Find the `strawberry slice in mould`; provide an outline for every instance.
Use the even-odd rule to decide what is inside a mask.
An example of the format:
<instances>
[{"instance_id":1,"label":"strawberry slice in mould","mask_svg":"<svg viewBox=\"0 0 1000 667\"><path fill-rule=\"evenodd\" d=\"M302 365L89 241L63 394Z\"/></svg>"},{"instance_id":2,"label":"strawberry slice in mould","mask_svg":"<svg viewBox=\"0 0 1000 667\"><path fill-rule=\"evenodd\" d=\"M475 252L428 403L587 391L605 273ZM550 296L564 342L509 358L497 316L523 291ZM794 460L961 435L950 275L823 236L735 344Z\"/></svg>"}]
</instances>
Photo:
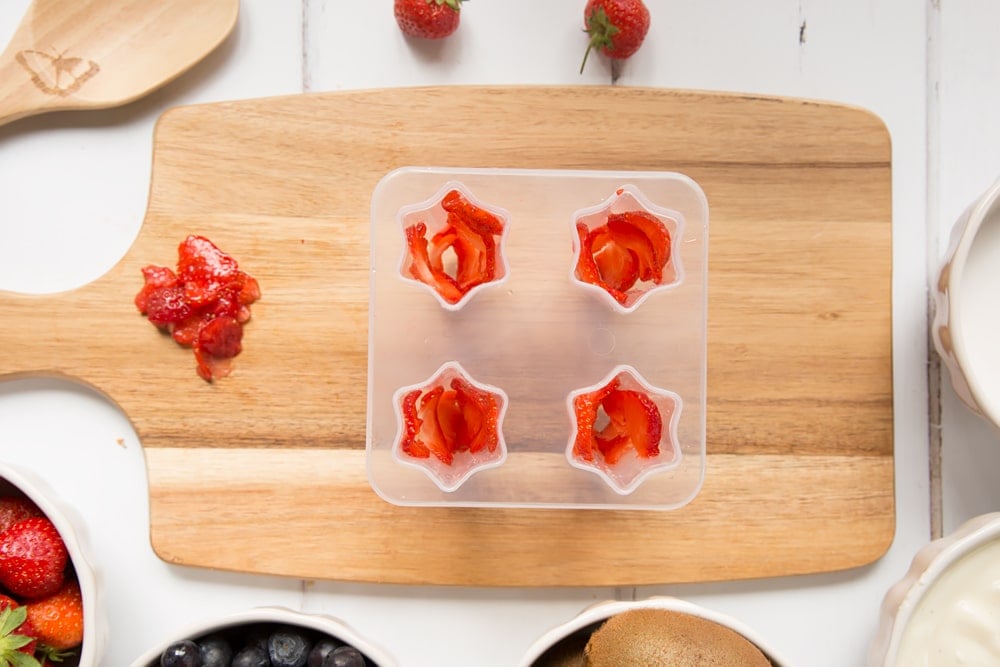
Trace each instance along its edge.
<instances>
[{"instance_id":1,"label":"strawberry slice in mould","mask_svg":"<svg viewBox=\"0 0 1000 667\"><path fill-rule=\"evenodd\" d=\"M660 412L655 403L645 394L634 390L622 390L621 395L621 403L622 417L632 445L640 458L649 458L659 454L659 445L662 434L662 420Z\"/></svg>"},{"instance_id":2,"label":"strawberry slice in mould","mask_svg":"<svg viewBox=\"0 0 1000 667\"><path fill-rule=\"evenodd\" d=\"M575 418L577 430L573 450L573 455L587 461L592 461L595 449L599 450L595 432L599 412L605 399L616 391L619 385L619 379L615 378L610 382L598 390L576 396L573 401Z\"/></svg>"},{"instance_id":3,"label":"strawberry slice in mould","mask_svg":"<svg viewBox=\"0 0 1000 667\"><path fill-rule=\"evenodd\" d=\"M633 251L639 260L639 278L644 281L651 281L659 285L663 279L663 270L667 263L670 253L670 239L669 232L660 220L642 211L629 211L621 213L613 213L608 216L607 227L619 243Z\"/></svg>"},{"instance_id":4,"label":"strawberry slice in mould","mask_svg":"<svg viewBox=\"0 0 1000 667\"><path fill-rule=\"evenodd\" d=\"M662 282L662 266L658 264L657 258L652 242L642 229L632 224L626 214L612 214L608 216L607 228L618 244L634 253L638 261L639 279L643 281L650 281L657 283Z\"/></svg>"},{"instance_id":5,"label":"strawberry slice in mould","mask_svg":"<svg viewBox=\"0 0 1000 667\"><path fill-rule=\"evenodd\" d=\"M498 444L499 403L492 393L481 390L462 378L454 378L451 383L457 394L457 398L462 410L466 425L469 439L468 447L470 452L477 453L485 447L490 452L495 451Z\"/></svg>"},{"instance_id":6,"label":"strawberry slice in mould","mask_svg":"<svg viewBox=\"0 0 1000 667\"><path fill-rule=\"evenodd\" d=\"M604 285L621 292L626 292L634 286L639 277L639 264L638 259L634 251L619 243L607 227L602 226L590 232L592 236L591 245L594 260Z\"/></svg>"},{"instance_id":7,"label":"strawberry slice in mould","mask_svg":"<svg viewBox=\"0 0 1000 667\"><path fill-rule=\"evenodd\" d=\"M585 223L579 222L576 226L580 246L575 275L581 281L595 285L607 291L615 300L624 305L629 296L623 291L607 284L602 277L598 266L595 260L593 247L594 235Z\"/></svg>"},{"instance_id":8,"label":"strawberry slice in mould","mask_svg":"<svg viewBox=\"0 0 1000 667\"><path fill-rule=\"evenodd\" d=\"M427 228L425 223L421 222L406 228L406 237L410 259L408 270L409 275L435 289L442 298L449 303L454 304L461 300L463 293L453 278L442 270L436 270L432 265L428 251Z\"/></svg>"},{"instance_id":9,"label":"strawberry slice in mould","mask_svg":"<svg viewBox=\"0 0 1000 667\"><path fill-rule=\"evenodd\" d=\"M472 203L457 190L450 190L442 199L441 205L444 210L452 214L465 226L474 233L481 236L500 236L503 232L504 226L502 220L494 214Z\"/></svg>"}]
</instances>

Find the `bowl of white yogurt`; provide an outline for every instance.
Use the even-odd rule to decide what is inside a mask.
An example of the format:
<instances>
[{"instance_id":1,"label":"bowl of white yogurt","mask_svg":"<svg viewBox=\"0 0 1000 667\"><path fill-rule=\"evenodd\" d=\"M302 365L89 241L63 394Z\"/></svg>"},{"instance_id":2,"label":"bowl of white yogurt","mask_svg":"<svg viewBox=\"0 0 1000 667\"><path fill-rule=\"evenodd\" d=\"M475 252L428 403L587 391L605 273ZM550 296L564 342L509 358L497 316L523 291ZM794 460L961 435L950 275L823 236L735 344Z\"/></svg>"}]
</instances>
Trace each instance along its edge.
<instances>
[{"instance_id":1,"label":"bowl of white yogurt","mask_svg":"<svg viewBox=\"0 0 1000 667\"><path fill-rule=\"evenodd\" d=\"M906 575L888 590L881 606L879 627L869 652L869 667L952 667L960 665L1000 665L1000 512L980 515L969 520L948 536L932 541L916 554Z\"/></svg>"},{"instance_id":2,"label":"bowl of white yogurt","mask_svg":"<svg viewBox=\"0 0 1000 667\"><path fill-rule=\"evenodd\" d=\"M1000 346L996 345L996 333L1000 325L1000 309L995 300L1000 287L1000 178L979 197L968 206L953 226L949 244L934 284L935 313L931 328L934 345L949 375L956 394L971 410L1000 428Z\"/></svg>"}]
</instances>

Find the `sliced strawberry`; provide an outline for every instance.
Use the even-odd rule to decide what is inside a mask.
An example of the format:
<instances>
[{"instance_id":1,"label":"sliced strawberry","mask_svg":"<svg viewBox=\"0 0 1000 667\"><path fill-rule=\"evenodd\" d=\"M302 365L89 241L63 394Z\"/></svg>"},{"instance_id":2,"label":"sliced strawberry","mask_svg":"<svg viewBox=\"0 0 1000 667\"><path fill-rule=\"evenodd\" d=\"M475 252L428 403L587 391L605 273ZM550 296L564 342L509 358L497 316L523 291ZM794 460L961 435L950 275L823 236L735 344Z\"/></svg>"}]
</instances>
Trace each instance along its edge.
<instances>
[{"instance_id":1,"label":"sliced strawberry","mask_svg":"<svg viewBox=\"0 0 1000 667\"><path fill-rule=\"evenodd\" d=\"M210 381L227 377L232 371L232 358L224 357L218 357L206 354L198 346L194 346L194 354L196 362L196 370L199 376L205 380Z\"/></svg>"},{"instance_id":2,"label":"sliced strawberry","mask_svg":"<svg viewBox=\"0 0 1000 667\"><path fill-rule=\"evenodd\" d=\"M459 258L459 267L456 281L467 290L476 285L494 280L496 273L496 242L492 235L478 233L463 222L461 218L455 214L449 212L448 221L458 234L456 242L456 254Z\"/></svg>"},{"instance_id":3,"label":"sliced strawberry","mask_svg":"<svg viewBox=\"0 0 1000 667\"><path fill-rule=\"evenodd\" d=\"M626 303L628 295L623 291L607 285L602 278L594 257L593 243L594 235L584 223L580 222L576 225L580 246L576 270L576 277L580 280L595 285L604 289L617 301L622 304Z\"/></svg>"},{"instance_id":4,"label":"sliced strawberry","mask_svg":"<svg viewBox=\"0 0 1000 667\"><path fill-rule=\"evenodd\" d=\"M450 384L458 394L458 398L466 418L467 430L470 436L469 451L474 453L480 451L485 447L491 452L495 451L499 441L498 431L499 419L499 401L493 393L479 389L467 381L461 378L454 378Z\"/></svg>"},{"instance_id":5,"label":"sliced strawberry","mask_svg":"<svg viewBox=\"0 0 1000 667\"><path fill-rule=\"evenodd\" d=\"M155 288L148 293L145 306L145 312L150 322L159 327L164 327L170 324L176 324L191 316L194 311L186 299L184 288L178 285L172 286Z\"/></svg>"},{"instance_id":6,"label":"sliced strawberry","mask_svg":"<svg viewBox=\"0 0 1000 667\"><path fill-rule=\"evenodd\" d=\"M219 289L232 281L239 272L236 260L221 250L205 237L190 235L179 245L178 276L184 284L185 293L189 301L196 306L214 300Z\"/></svg>"},{"instance_id":7,"label":"sliced strawberry","mask_svg":"<svg viewBox=\"0 0 1000 667\"><path fill-rule=\"evenodd\" d=\"M453 277L457 276L457 266L460 265L456 251L456 266L445 267L444 262L444 256L447 250L453 248L459 237L458 231L451 225L446 225L431 238L428 247L429 264L434 271L439 271L447 274Z\"/></svg>"},{"instance_id":8,"label":"sliced strawberry","mask_svg":"<svg viewBox=\"0 0 1000 667\"><path fill-rule=\"evenodd\" d=\"M663 279L663 270L669 259L671 243L668 229L660 220L642 211L631 211L609 215L607 226L620 244L635 252L639 263L639 278L644 281L651 281L659 285Z\"/></svg>"},{"instance_id":9,"label":"sliced strawberry","mask_svg":"<svg viewBox=\"0 0 1000 667\"><path fill-rule=\"evenodd\" d=\"M599 410L606 397L617 389L619 383L617 378L613 378L607 385L595 391L578 395L574 399L574 412L577 430L573 451L574 455L587 461L593 460L593 453L597 446L595 431Z\"/></svg>"},{"instance_id":10,"label":"sliced strawberry","mask_svg":"<svg viewBox=\"0 0 1000 667\"><path fill-rule=\"evenodd\" d=\"M615 435L626 435L629 442L641 458L647 458L660 454L660 438L663 433L663 424L658 407L646 394L628 389L624 389L616 392L603 401L602 406L615 428ZM615 463L609 459L608 463Z\"/></svg>"},{"instance_id":11,"label":"sliced strawberry","mask_svg":"<svg viewBox=\"0 0 1000 667\"><path fill-rule=\"evenodd\" d=\"M418 414L421 420L421 426L417 439L428 448L430 452L446 465L450 465L453 461L453 451L446 446L437 417L437 408L444 391L443 387L437 386L422 394L418 406Z\"/></svg>"},{"instance_id":12,"label":"sliced strawberry","mask_svg":"<svg viewBox=\"0 0 1000 667\"><path fill-rule=\"evenodd\" d=\"M176 342L182 345L188 346L192 346L197 339L199 330L202 324L202 320L200 315L194 315L179 323L167 325L167 328Z\"/></svg>"},{"instance_id":13,"label":"sliced strawberry","mask_svg":"<svg viewBox=\"0 0 1000 667\"><path fill-rule=\"evenodd\" d=\"M469 442L463 410L456 391L450 389L443 392L438 402L435 416L445 445L452 452L462 451L468 448Z\"/></svg>"},{"instance_id":14,"label":"sliced strawberry","mask_svg":"<svg viewBox=\"0 0 1000 667\"><path fill-rule=\"evenodd\" d=\"M242 347L241 343L243 330L239 323L233 316L221 316L206 322L199 330L196 346L208 355L221 358L229 358L237 356L241 351Z\"/></svg>"},{"instance_id":15,"label":"sliced strawberry","mask_svg":"<svg viewBox=\"0 0 1000 667\"><path fill-rule=\"evenodd\" d=\"M598 448L607 464L614 465L618 462L630 444L630 439L627 433L622 433L609 438L596 437L595 440Z\"/></svg>"},{"instance_id":16,"label":"sliced strawberry","mask_svg":"<svg viewBox=\"0 0 1000 667\"><path fill-rule=\"evenodd\" d=\"M471 231L481 236L496 236L503 234L503 222L499 217L488 211L475 205L467 199L457 190L450 190L442 200L441 205L444 210L454 214Z\"/></svg>"},{"instance_id":17,"label":"sliced strawberry","mask_svg":"<svg viewBox=\"0 0 1000 667\"><path fill-rule=\"evenodd\" d=\"M624 214L611 214L608 219L607 228L614 236L617 243L635 253L639 266L639 278L643 281L652 281L658 283L662 281L662 265L658 264L652 243L643 231L630 223Z\"/></svg>"},{"instance_id":18,"label":"sliced strawberry","mask_svg":"<svg viewBox=\"0 0 1000 667\"><path fill-rule=\"evenodd\" d=\"M207 380L224 377L230 373L232 365L229 360L238 354L241 348L242 327L251 317L250 305L261 296L259 283L248 274L238 269L236 260L222 251L206 238L190 234L178 247L177 273L165 267L147 266L142 269L144 284L135 298L136 307L156 326L167 330L178 344L194 347L198 375Z\"/></svg>"},{"instance_id":19,"label":"sliced strawberry","mask_svg":"<svg viewBox=\"0 0 1000 667\"><path fill-rule=\"evenodd\" d=\"M605 226L592 231L592 245L593 257L599 273L604 284L613 289L626 292L633 287L639 277L639 265L637 256L633 251L617 243L615 238Z\"/></svg>"},{"instance_id":20,"label":"sliced strawberry","mask_svg":"<svg viewBox=\"0 0 1000 667\"><path fill-rule=\"evenodd\" d=\"M669 262L671 250L671 239L669 231L665 224L658 218L644 211L639 210L635 211L628 211L621 214L622 219L643 232L650 242L654 253L654 264L662 269Z\"/></svg>"},{"instance_id":21,"label":"sliced strawberry","mask_svg":"<svg viewBox=\"0 0 1000 667\"><path fill-rule=\"evenodd\" d=\"M240 275L242 279L242 283L238 299L239 303L245 305L249 305L257 301L261 296L261 291L258 281L250 275L240 271Z\"/></svg>"},{"instance_id":22,"label":"sliced strawberry","mask_svg":"<svg viewBox=\"0 0 1000 667\"><path fill-rule=\"evenodd\" d=\"M422 422L417 412L417 402L423 392L419 389L408 392L403 398L401 408L403 423L403 435L401 441L401 447L402 451L416 458L429 458L430 450L416 439L421 428Z\"/></svg>"},{"instance_id":23,"label":"sliced strawberry","mask_svg":"<svg viewBox=\"0 0 1000 667\"><path fill-rule=\"evenodd\" d=\"M151 265L141 268L141 270L146 285L153 287L166 287L173 286L178 284L178 279L174 271L167 267Z\"/></svg>"},{"instance_id":24,"label":"sliced strawberry","mask_svg":"<svg viewBox=\"0 0 1000 667\"><path fill-rule=\"evenodd\" d=\"M455 304L462 298L463 294L454 279L443 271L435 271L431 265L428 250L428 242L426 238L427 229L425 223L419 222L406 228L406 236L410 259L410 263L408 271L412 277L432 287L449 303Z\"/></svg>"},{"instance_id":25,"label":"sliced strawberry","mask_svg":"<svg viewBox=\"0 0 1000 667\"><path fill-rule=\"evenodd\" d=\"M151 265L141 269L144 279L144 285L137 294L134 300L136 307L142 314L146 314L147 311L149 295L158 288L173 287L178 284L178 280L175 274L170 268Z\"/></svg>"},{"instance_id":26,"label":"sliced strawberry","mask_svg":"<svg viewBox=\"0 0 1000 667\"><path fill-rule=\"evenodd\" d=\"M600 390L579 396L574 403L578 429L573 453L587 461L592 460L594 450L598 450L607 464L615 465L630 446L634 448L640 458L655 457L659 452L659 443L662 433L662 419L657 405L644 393L620 388L617 378ZM596 425L602 409L608 420L601 430L596 432Z\"/></svg>"},{"instance_id":27,"label":"sliced strawberry","mask_svg":"<svg viewBox=\"0 0 1000 667\"><path fill-rule=\"evenodd\" d=\"M631 442L637 453L642 458L649 458L659 454L659 444L662 434L662 420L658 407L648 396L640 392L629 390L622 390L622 406L624 421L627 427Z\"/></svg>"}]
</instances>

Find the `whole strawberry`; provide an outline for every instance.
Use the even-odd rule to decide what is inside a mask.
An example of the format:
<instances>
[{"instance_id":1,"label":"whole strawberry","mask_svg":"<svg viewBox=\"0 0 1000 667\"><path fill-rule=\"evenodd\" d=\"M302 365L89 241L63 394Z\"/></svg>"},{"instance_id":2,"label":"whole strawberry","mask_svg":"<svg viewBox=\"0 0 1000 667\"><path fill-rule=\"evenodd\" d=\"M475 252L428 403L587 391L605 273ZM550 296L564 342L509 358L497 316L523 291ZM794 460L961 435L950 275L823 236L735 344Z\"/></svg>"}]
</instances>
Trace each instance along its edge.
<instances>
[{"instance_id":1,"label":"whole strawberry","mask_svg":"<svg viewBox=\"0 0 1000 667\"><path fill-rule=\"evenodd\" d=\"M11 593L22 598L32 599L46 596L56 592L62 585L68 558L68 553L59 532L47 517L33 517L14 524L0 535L0 583Z\"/></svg>"},{"instance_id":2,"label":"whole strawberry","mask_svg":"<svg viewBox=\"0 0 1000 667\"><path fill-rule=\"evenodd\" d=\"M403 33L415 37L429 39L441 39L450 35L458 28L460 20L460 3L464 0L394 0L394 11L396 20Z\"/></svg>"},{"instance_id":3,"label":"whole strawberry","mask_svg":"<svg viewBox=\"0 0 1000 667\"><path fill-rule=\"evenodd\" d=\"M5 497L0 497L0 532L3 532L13 524L30 517L44 516L42 510L30 500L24 497L16 496L7 496Z\"/></svg>"},{"instance_id":4,"label":"whole strawberry","mask_svg":"<svg viewBox=\"0 0 1000 667\"><path fill-rule=\"evenodd\" d=\"M626 59L633 55L641 46L650 26L650 12L641 0L589 0L584 10L584 28L590 39L580 71L582 73L591 50L597 49L609 58L618 59Z\"/></svg>"},{"instance_id":5,"label":"whole strawberry","mask_svg":"<svg viewBox=\"0 0 1000 667\"><path fill-rule=\"evenodd\" d=\"M59 590L53 594L27 603L27 618L33 626L39 643L51 649L65 650L74 648L82 644L84 623L81 591L78 582L74 580L67 580Z\"/></svg>"}]
</instances>

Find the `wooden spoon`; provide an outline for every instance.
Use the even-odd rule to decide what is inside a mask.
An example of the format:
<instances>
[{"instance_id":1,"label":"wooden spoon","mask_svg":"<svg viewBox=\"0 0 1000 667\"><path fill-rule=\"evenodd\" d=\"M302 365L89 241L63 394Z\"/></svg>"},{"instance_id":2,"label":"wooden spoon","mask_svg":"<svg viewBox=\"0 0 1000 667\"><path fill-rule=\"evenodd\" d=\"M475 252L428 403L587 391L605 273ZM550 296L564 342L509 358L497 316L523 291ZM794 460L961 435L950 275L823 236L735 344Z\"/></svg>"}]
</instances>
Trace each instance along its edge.
<instances>
[{"instance_id":1,"label":"wooden spoon","mask_svg":"<svg viewBox=\"0 0 1000 667\"><path fill-rule=\"evenodd\" d=\"M34 0L6 50L0 57L0 125L31 115L56 110L107 108L128 103L173 80L217 47L234 27L239 12L239 0Z\"/></svg>"}]
</instances>

